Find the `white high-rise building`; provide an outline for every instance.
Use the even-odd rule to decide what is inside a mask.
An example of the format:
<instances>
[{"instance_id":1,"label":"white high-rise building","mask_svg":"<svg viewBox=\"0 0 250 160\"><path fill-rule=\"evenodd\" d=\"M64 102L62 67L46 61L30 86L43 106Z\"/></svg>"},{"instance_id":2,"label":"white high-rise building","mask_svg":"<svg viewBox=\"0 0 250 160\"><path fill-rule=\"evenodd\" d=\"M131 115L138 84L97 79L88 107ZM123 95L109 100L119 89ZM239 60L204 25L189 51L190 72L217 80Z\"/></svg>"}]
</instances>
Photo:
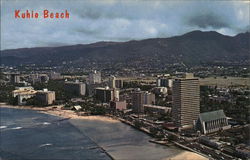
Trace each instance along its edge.
<instances>
[{"instance_id":1,"label":"white high-rise building","mask_svg":"<svg viewBox=\"0 0 250 160\"><path fill-rule=\"evenodd\" d=\"M112 88L116 88L116 77L115 76L111 76L109 79L109 87Z\"/></svg>"}]
</instances>

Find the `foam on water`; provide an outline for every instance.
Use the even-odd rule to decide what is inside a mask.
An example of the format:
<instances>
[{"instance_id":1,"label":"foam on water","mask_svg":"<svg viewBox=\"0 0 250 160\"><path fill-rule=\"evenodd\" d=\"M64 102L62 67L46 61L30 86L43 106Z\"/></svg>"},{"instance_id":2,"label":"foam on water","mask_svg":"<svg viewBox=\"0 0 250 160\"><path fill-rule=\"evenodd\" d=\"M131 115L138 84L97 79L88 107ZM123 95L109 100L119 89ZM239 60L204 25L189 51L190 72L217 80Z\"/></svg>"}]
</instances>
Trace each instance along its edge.
<instances>
[{"instance_id":1,"label":"foam on water","mask_svg":"<svg viewBox=\"0 0 250 160\"><path fill-rule=\"evenodd\" d=\"M23 128L21 127L13 127L15 128L10 128L16 130Z\"/></svg>"},{"instance_id":2,"label":"foam on water","mask_svg":"<svg viewBox=\"0 0 250 160\"><path fill-rule=\"evenodd\" d=\"M52 144L50 143L45 143L47 144L43 144L39 146L39 148L47 146L52 146Z\"/></svg>"},{"instance_id":3,"label":"foam on water","mask_svg":"<svg viewBox=\"0 0 250 160\"><path fill-rule=\"evenodd\" d=\"M74 126L67 120L60 121L62 118L41 113L37 111L27 110L23 110L7 108L0 108L1 116L1 122L0 126L7 126L7 128L1 127L6 129L0 129L1 134L0 135L1 142L0 143L0 159L31 159L31 160L39 158L45 160L58 159L77 159L81 160L90 159L94 159L111 160L107 153L103 152L103 151L96 143L86 136ZM93 149L88 149L88 147L93 147Z\"/></svg>"},{"instance_id":4,"label":"foam on water","mask_svg":"<svg viewBox=\"0 0 250 160\"><path fill-rule=\"evenodd\" d=\"M7 128L7 126L0 126L0 130L1 129Z\"/></svg>"}]
</instances>

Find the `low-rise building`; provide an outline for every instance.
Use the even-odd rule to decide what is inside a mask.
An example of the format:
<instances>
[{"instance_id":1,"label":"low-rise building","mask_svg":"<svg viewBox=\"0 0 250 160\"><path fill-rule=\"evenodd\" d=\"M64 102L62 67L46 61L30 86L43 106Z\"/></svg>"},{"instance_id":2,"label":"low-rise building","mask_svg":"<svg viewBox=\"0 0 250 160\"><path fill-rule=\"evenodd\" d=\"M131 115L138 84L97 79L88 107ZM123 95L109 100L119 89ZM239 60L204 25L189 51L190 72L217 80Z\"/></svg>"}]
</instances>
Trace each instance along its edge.
<instances>
[{"instance_id":1,"label":"low-rise building","mask_svg":"<svg viewBox=\"0 0 250 160\"><path fill-rule=\"evenodd\" d=\"M113 109L122 111L127 109L127 105L126 101L111 101L110 104L110 108Z\"/></svg>"},{"instance_id":2,"label":"low-rise building","mask_svg":"<svg viewBox=\"0 0 250 160\"><path fill-rule=\"evenodd\" d=\"M48 74L49 78L50 79L54 80L61 79L62 79L62 77L60 73L55 72L51 72Z\"/></svg>"},{"instance_id":3,"label":"low-rise building","mask_svg":"<svg viewBox=\"0 0 250 160\"><path fill-rule=\"evenodd\" d=\"M157 79L156 80L156 86L159 87L170 87L171 88L173 84L173 80L171 79L169 74L165 75L158 75Z\"/></svg>"},{"instance_id":4,"label":"low-rise building","mask_svg":"<svg viewBox=\"0 0 250 160\"><path fill-rule=\"evenodd\" d=\"M82 82L77 81L73 82L71 81L67 81L69 82L65 82L65 89L66 91L71 93L72 95L77 96L84 96L86 93L86 84Z\"/></svg>"},{"instance_id":5,"label":"low-rise building","mask_svg":"<svg viewBox=\"0 0 250 160\"><path fill-rule=\"evenodd\" d=\"M160 94L164 95L167 95L168 94L168 90L167 87L154 87L152 90L153 93L157 95L162 95Z\"/></svg>"},{"instance_id":6,"label":"low-rise building","mask_svg":"<svg viewBox=\"0 0 250 160\"><path fill-rule=\"evenodd\" d=\"M206 145L217 149L221 149L221 148L223 145L223 143L219 142L219 140L214 138L210 138L206 136L203 136L199 137L199 142Z\"/></svg>"},{"instance_id":7,"label":"low-rise building","mask_svg":"<svg viewBox=\"0 0 250 160\"><path fill-rule=\"evenodd\" d=\"M221 130L227 129L231 127L228 123L228 120L223 111L224 110L219 110L215 111L202 113L200 114L197 121L196 122L196 128L199 130L204 134L211 133Z\"/></svg>"},{"instance_id":8,"label":"low-rise building","mask_svg":"<svg viewBox=\"0 0 250 160\"><path fill-rule=\"evenodd\" d=\"M37 74L29 74L28 77L28 81L33 84L38 83L36 82L41 83L47 83L49 80L49 76L46 74L41 74L35 73Z\"/></svg>"},{"instance_id":9,"label":"low-rise building","mask_svg":"<svg viewBox=\"0 0 250 160\"><path fill-rule=\"evenodd\" d=\"M240 144L236 146L235 149L238 155L242 157L243 158L250 158L250 146L248 145L242 144Z\"/></svg>"},{"instance_id":10,"label":"low-rise building","mask_svg":"<svg viewBox=\"0 0 250 160\"><path fill-rule=\"evenodd\" d=\"M165 114L170 114L171 112L171 108L169 107L161 106L153 105L145 104L143 105L144 109L144 112L146 113L150 113Z\"/></svg>"},{"instance_id":11,"label":"low-rise building","mask_svg":"<svg viewBox=\"0 0 250 160\"><path fill-rule=\"evenodd\" d=\"M79 105L76 105L72 107L72 110L78 111L82 109L83 108Z\"/></svg>"},{"instance_id":12,"label":"low-rise building","mask_svg":"<svg viewBox=\"0 0 250 160\"><path fill-rule=\"evenodd\" d=\"M12 95L13 97L17 97L18 101L18 105L25 105L27 101L26 100L30 98L35 96L37 91L35 91L33 87L16 87L16 88L13 92L12 90Z\"/></svg>"}]
</instances>

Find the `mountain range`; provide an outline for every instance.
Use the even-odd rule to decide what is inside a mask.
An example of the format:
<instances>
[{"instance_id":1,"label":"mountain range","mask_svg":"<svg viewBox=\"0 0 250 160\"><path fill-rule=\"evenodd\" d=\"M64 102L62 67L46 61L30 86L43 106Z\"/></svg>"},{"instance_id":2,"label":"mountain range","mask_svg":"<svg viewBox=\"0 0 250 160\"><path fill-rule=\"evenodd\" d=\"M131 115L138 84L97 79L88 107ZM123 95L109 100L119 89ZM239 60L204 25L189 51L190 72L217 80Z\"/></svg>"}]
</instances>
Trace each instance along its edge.
<instances>
[{"instance_id":1,"label":"mountain range","mask_svg":"<svg viewBox=\"0 0 250 160\"><path fill-rule=\"evenodd\" d=\"M60 65L64 63L69 63L80 66L89 63L119 63L128 65L131 64L137 64L141 62L146 63L170 64L179 63L191 64L212 63L218 62L219 63L235 63L250 64L250 33L248 32L239 34L235 36L231 36L223 35L214 31L193 31L183 35L167 38L156 38L141 40L135 40L124 42L100 42L89 44L81 44L68 46L54 47L47 47L25 48L5 50L1 51L1 60L3 64L8 65L33 64L42 65Z\"/></svg>"}]
</instances>

